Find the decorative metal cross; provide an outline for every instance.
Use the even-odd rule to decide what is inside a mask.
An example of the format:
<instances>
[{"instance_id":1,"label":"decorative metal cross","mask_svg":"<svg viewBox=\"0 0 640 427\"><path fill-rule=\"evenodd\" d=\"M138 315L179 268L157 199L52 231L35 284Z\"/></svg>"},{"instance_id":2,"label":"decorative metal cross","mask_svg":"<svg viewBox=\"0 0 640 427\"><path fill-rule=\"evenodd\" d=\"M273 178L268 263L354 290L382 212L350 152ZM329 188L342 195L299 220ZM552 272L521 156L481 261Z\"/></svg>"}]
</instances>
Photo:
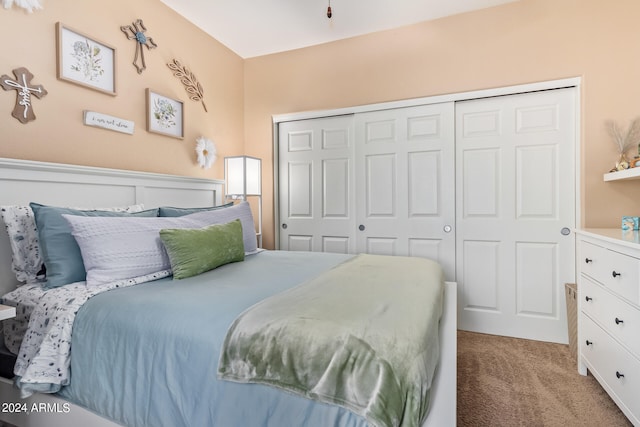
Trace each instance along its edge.
<instances>
[{"instance_id":1,"label":"decorative metal cross","mask_svg":"<svg viewBox=\"0 0 640 427\"><path fill-rule=\"evenodd\" d=\"M145 35L146 29L141 19L138 19L130 25L120 27L121 31L123 31L129 40L136 40L136 50L133 64L136 68L139 75L146 69L146 65L144 55L143 45L150 49L156 48L157 45L152 38ZM140 65L137 63L140 56Z\"/></svg>"},{"instance_id":2,"label":"decorative metal cross","mask_svg":"<svg viewBox=\"0 0 640 427\"><path fill-rule=\"evenodd\" d=\"M5 90L16 90L17 94L15 106L11 115L25 125L28 122L37 119L31 107L31 95L35 96L40 99L45 96L47 92L42 85L31 85L31 81L34 77L25 66L12 70L16 78L14 81L7 75L0 76L0 85Z\"/></svg>"}]
</instances>

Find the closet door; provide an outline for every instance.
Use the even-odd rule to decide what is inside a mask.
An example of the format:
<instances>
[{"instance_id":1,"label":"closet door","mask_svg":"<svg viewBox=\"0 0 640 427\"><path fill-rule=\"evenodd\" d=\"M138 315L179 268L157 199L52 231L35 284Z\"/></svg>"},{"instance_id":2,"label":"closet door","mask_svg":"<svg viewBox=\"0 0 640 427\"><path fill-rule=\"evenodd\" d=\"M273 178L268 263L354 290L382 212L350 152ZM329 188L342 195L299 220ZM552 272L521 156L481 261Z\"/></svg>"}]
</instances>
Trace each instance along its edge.
<instances>
[{"instance_id":1,"label":"closet door","mask_svg":"<svg viewBox=\"0 0 640 427\"><path fill-rule=\"evenodd\" d=\"M575 281L575 244L572 230L575 226L575 173L576 111L575 88L561 89L473 100L456 103L457 276L459 294L458 324L460 329L485 333L564 343L567 342L566 312L564 283Z\"/></svg>"},{"instance_id":2,"label":"closet door","mask_svg":"<svg viewBox=\"0 0 640 427\"><path fill-rule=\"evenodd\" d=\"M425 257L439 261L444 269L447 280L455 281L455 244L454 145L454 103L450 102L356 114L356 181L357 219L356 244L357 252L378 254Z\"/></svg>"},{"instance_id":3,"label":"closet door","mask_svg":"<svg viewBox=\"0 0 640 427\"><path fill-rule=\"evenodd\" d=\"M347 115L279 123L279 194L280 246L281 250L351 253L355 252L355 243L352 238L355 226L353 187L353 152L354 148L353 127L353 115Z\"/></svg>"}]
</instances>

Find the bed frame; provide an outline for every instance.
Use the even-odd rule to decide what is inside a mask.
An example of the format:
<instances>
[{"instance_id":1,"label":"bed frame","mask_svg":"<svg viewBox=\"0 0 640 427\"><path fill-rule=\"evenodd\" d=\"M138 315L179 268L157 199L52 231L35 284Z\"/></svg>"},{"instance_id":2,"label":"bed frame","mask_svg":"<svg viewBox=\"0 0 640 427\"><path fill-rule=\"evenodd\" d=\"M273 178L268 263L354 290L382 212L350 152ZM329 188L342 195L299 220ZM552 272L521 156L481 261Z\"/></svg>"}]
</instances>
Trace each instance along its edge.
<instances>
[{"instance_id":1,"label":"bed frame","mask_svg":"<svg viewBox=\"0 0 640 427\"><path fill-rule=\"evenodd\" d=\"M195 207L215 206L223 202L223 181L170 175L70 165L0 158L0 205L25 205L32 202L62 206L99 207L119 206L143 203L147 209L160 206ZM114 427L119 425L83 408L68 402L54 395L36 394L27 399L20 399L19 393L10 380L0 378L0 420L21 427L63 427L71 425L89 425L99 427ZM423 427L456 426L456 321L457 293L455 283L447 282L445 294L445 310L441 326L441 361L437 369L432 396L432 409ZM11 269L11 251L5 227L0 218L0 296L15 288L17 281Z\"/></svg>"}]
</instances>

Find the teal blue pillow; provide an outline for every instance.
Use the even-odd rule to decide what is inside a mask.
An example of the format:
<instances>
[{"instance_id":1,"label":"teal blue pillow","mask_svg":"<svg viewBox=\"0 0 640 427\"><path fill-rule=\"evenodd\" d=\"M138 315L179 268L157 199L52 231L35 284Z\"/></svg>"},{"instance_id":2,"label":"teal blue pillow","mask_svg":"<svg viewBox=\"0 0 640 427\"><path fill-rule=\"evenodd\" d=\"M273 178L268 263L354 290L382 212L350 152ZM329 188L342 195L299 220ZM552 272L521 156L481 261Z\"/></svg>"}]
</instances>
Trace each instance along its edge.
<instances>
[{"instance_id":1,"label":"teal blue pillow","mask_svg":"<svg viewBox=\"0 0 640 427\"><path fill-rule=\"evenodd\" d=\"M164 245L170 261L174 279L181 279L197 275L229 263L243 261L245 256L242 226L239 218L224 224L218 224L196 229L160 229L160 237Z\"/></svg>"},{"instance_id":2,"label":"teal blue pillow","mask_svg":"<svg viewBox=\"0 0 640 427\"><path fill-rule=\"evenodd\" d=\"M158 216L163 217L178 217L198 212L204 211L215 210L230 207L234 205L233 201L229 203L217 206L211 207L191 208L165 207L160 207Z\"/></svg>"},{"instance_id":3,"label":"teal blue pillow","mask_svg":"<svg viewBox=\"0 0 640 427\"><path fill-rule=\"evenodd\" d=\"M132 213L92 210L88 211L48 206L36 203L30 203L38 231L38 237L41 250L41 254L46 270L46 280L43 287L49 289L84 280L87 278L79 247L71 233L71 229L67 221L63 218L62 214L85 216L136 217L156 217L159 209L153 209Z\"/></svg>"}]
</instances>

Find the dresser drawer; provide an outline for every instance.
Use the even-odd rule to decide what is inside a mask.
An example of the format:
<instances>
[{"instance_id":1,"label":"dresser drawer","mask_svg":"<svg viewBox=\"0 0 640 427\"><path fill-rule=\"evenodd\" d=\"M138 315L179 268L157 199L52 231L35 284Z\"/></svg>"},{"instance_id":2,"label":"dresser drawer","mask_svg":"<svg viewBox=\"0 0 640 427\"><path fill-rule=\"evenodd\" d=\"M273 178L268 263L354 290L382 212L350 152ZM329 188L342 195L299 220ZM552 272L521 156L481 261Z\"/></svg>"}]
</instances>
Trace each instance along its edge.
<instances>
[{"instance_id":1,"label":"dresser drawer","mask_svg":"<svg viewBox=\"0 0 640 427\"><path fill-rule=\"evenodd\" d=\"M607 251L610 258L611 271L609 273L611 275L605 283L611 290L635 304L639 304L640 288L640 260L636 258L612 251Z\"/></svg>"},{"instance_id":2,"label":"dresser drawer","mask_svg":"<svg viewBox=\"0 0 640 427\"><path fill-rule=\"evenodd\" d=\"M635 304L640 304L640 259L636 258L617 252L605 248L585 241L581 241L580 246L580 258L579 260L581 273L586 275L605 285L612 291Z\"/></svg>"},{"instance_id":3,"label":"dresser drawer","mask_svg":"<svg viewBox=\"0 0 640 427\"><path fill-rule=\"evenodd\" d=\"M635 358L589 318L582 313L583 340L580 344L582 357L586 360L590 368L599 378L612 397L628 416L637 424L640 416L640 376L640 361Z\"/></svg>"},{"instance_id":4,"label":"dresser drawer","mask_svg":"<svg viewBox=\"0 0 640 427\"><path fill-rule=\"evenodd\" d=\"M611 267L607 262L607 254L608 250L605 248L582 240L580 243L580 258L578 259L579 267L581 273L589 276L602 283L607 279L609 274L611 274L610 267Z\"/></svg>"},{"instance_id":5,"label":"dresser drawer","mask_svg":"<svg viewBox=\"0 0 640 427\"><path fill-rule=\"evenodd\" d=\"M640 310L623 301L594 282L583 276L580 287L581 308L583 312L597 322L606 330L616 337L620 341L624 343L631 352L640 357Z\"/></svg>"}]
</instances>

